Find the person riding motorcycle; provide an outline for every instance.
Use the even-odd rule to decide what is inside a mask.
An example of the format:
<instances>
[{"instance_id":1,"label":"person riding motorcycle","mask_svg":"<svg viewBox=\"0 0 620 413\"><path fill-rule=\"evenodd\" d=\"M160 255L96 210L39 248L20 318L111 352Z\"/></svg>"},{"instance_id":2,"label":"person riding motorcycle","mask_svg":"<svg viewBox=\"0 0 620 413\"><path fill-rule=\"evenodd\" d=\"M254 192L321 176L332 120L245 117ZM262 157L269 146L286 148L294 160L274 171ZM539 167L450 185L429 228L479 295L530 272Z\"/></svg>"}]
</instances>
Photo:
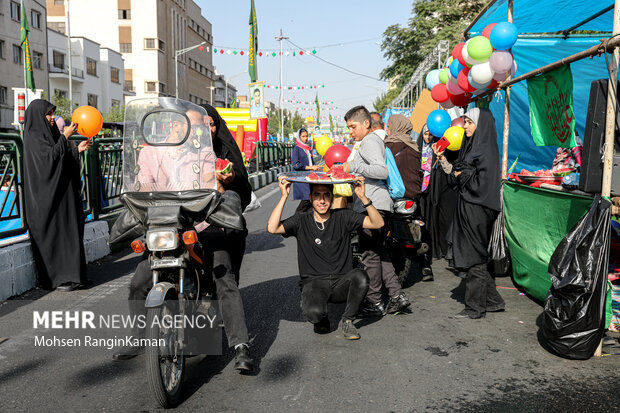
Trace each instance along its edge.
<instances>
[{"instance_id":1,"label":"person riding motorcycle","mask_svg":"<svg viewBox=\"0 0 620 413\"><path fill-rule=\"evenodd\" d=\"M235 348L235 369L244 372L253 370L253 361L250 355L248 344L249 340L242 301L231 260L230 247L231 241L223 229L202 222L195 227L198 234L198 238L205 252L205 274L212 272L229 346ZM196 157L182 147L169 145L167 146L144 146L141 150L137 161L138 179L140 186L139 191L171 191L192 189L183 187L202 171L215 171L214 166L217 156L212 147L199 148L199 165L195 161ZM129 292L129 305L131 315L145 314L144 302L152 286L152 276L149 262L146 254L144 260L139 263L130 283ZM187 139L191 141L203 134L209 126L205 124L206 116L192 108L184 112L191 125L191 130ZM187 122L171 121L169 134L165 140L166 145L180 142L187 134L188 128ZM225 188L222 182L226 177L219 174L207 172L207 176L203 175L198 177L200 181L212 182L211 188L217 186L219 192L224 192ZM122 349L113 355L113 360L126 360L142 353L144 348L128 347ZM136 336L142 336L145 331L135 331Z\"/></svg>"}]
</instances>

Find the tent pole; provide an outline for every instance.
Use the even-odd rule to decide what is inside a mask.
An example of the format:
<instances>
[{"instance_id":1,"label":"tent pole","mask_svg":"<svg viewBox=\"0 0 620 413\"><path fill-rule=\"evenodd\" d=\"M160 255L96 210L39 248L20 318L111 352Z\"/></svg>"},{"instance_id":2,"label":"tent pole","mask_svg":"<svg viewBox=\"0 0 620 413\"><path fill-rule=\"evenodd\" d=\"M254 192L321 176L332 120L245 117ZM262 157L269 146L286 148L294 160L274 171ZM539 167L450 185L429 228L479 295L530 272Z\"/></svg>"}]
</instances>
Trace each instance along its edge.
<instances>
[{"instance_id":1,"label":"tent pole","mask_svg":"<svg viewBox=\"0 0 620 413\"><path fill-rule=\"evenodd\" d=\"M471 28L479 21L489 8L497 2L497 0L491 0L479 13L474 19L467 27L464 31L462 37L467 40L468 33ZM509 5L509 13L508 11L509 16L511 16L509 21L512 22L512 9Z\"/></svg>"},{"instance_id":2,"label":"tent pole","mask_svg":"<svg viewBox=\"0 0 620 413\"><path fill-rule=\"evenodd\" d=\"M618 72L618 58L619 60L618 48L614 48L610 61L609 74L607 103L605 136L603 169L602 196L606 197L610 197L613 165L614 144L614 140L616 113L616 108L617 102L616 95ZM613 27L613 35L620 33L620 0L615 0Z\"/></svg>"},{"instance_id":3,"label":"tent pole","mask_svg":"<svg viewBox=\"0 0 620 413\"><path fill-rule=\"evenodd\" d=\"M501 175L502 179L507 179L508 148L509 136L509 121L510 95L511 89L509 86L505 91L504 123L503 137L502 152L502 166ZM513 22L513 0L508 0L508 8L507 21L511 23ZM510 72L508 72L507 80L510 80Z\"/></svg>"}]
</instances>

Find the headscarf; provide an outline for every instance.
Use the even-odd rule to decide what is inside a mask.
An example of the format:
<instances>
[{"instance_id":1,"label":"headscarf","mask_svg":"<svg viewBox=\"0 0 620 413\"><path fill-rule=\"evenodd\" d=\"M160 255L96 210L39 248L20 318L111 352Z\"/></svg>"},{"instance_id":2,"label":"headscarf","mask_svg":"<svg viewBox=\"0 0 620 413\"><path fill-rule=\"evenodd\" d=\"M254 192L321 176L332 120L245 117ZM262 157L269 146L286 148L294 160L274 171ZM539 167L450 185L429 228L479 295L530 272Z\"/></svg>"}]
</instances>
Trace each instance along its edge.
<instances>
[{"instance_id":1,"label":"headscarf","mask_svg":"<svg viewBox=\"0 0 620 413\"><path fill-rule=\"evenodd\" d=\"M226 188L235 191L240 196L243 210L250 203L252 190L249 181L247 172L240 149L227 126L225 121L220 115L214 107L208 104L201 104L200 106L205 109L207 113L213 120L217 131L212 135L213 149L218 158L226 158L233 163L233 168L235 175L235 180L230 186Z\"/></svg>"},{"instance_id":2,"label":"headscarf","mask_svg":"<svg viewBox=\"0 0 620 413\"><path fill-rule=\"evenodd\" d=\"M410 133L413 128L410 120L406 117L400 114L394 114L389 118L387 127L390 129L390 134L384 140L385 143L397 143L401 142L408 146L417 152L420 152L417 143L412 140Z\"/></svg>"},{"instance_id":3,"label":"headscarf","mask_svg":"<svg viewBox=\"0 0 620 413\"><path fill-rule=\"evenodd\" d=\"M424 135L428 130L427 124L424 124L420 134L419 144L422 149L421 152L421 169L423 172L423 176L421 190L423 192L427 189L430 181L433 157L432 144L432 140L428 144L424 139Z\"/></svg>"},{"instance_id":4,"label":"headscarf","mask_svg":"<svg viewBox=\"0 0 620 413\"><path fill-rule=\"evenodd\" d=\"M500 199L500 164L496 128L492 113L487 109L473 108L464 115L477 125L473 135L468 139L465 135L458 159L453 165L456 170L463 172L463 178L459 177L461 195L467 201L474 204L481 205L496 211L501 210Z\"/></svg>"},{"instance_id":5,"label":"headscarf","mask_svg":"<svg viewBox=\"0 0 620 413\"><path fill-rule=\"evenodd\" d=\"M312 141L310 137L309 136L307 129L303 128L301 128L297 131L296 140L296 146L300 147L306 154L308 158L309 164L310 165L312 165ZM305 131L308 135L308 143L309 141L311 145L305 144L301 141L301 133Z\"/></svg>"}]
</instances>

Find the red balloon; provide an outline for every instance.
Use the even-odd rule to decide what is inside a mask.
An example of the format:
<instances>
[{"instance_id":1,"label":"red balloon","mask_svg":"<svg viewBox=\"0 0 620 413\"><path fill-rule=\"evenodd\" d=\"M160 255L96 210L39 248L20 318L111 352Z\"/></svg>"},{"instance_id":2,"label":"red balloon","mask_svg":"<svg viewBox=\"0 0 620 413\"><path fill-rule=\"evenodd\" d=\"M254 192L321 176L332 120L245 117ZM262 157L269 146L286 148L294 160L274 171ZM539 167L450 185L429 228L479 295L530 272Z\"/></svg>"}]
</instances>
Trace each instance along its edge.
<instances>
[{"instance_id":1,"label":"red balloon","mask_svg":"<svg viewBox=\"0 0 620 413\"><path fill-rule=\"evenodd\" d=\"M483 29L482 36L483 36L490 40L490 35L492 30L495 26L498 23L492 23L488 25Z\"/></svg>"},{"instance_id":2,"label":"red balloon","mask_svg":"<svg viewBox=\"0 0 620 413\"><path fill-rule=\"evenodd\" d=\"M476 88L475 88L469 84L468 79L469 68L464 68L459 74L457 78L457 82L460 88L464 90L466 92L472 92L476 90Z\"/></svg>"},{"instance_id":3,"label":"red balloon","mask_svg":"<svg viewBox=\"0 0 620 413\"><path fill-rule=\"evenodd\" d=\"M496 88L499 84L499 82L497 80L493 79L491 83L486 87L487 89L492 90Z\"/></svg>"},{"instance_id":4,"label":"red balloon","mask_svg":"<svg viewBox=\"0 0 620 413\"><path fill-rule=\"evenodd\" d=\"M351 153L350 149L345 146L341 145L333 145L328 148L324 155L324 159L327 166L331 168L333 164L340 163L345 163Z\"/></svg>"},{"instance_id":5,"label":"red balloon","mask_svg":"<svg viewBox=\"0 0 620 413\"><path fill-rule=\"evenodd\" d=\"M464 120L460 117L453 119L451 123L451 126L456 126L464 128Z\"/></svg>"},{"instance_id":6,"label":"red balloon","mask_svg":"<svg viewBox=\"0 0 620 413\"><path fill-rule=\"evenodd\" d=\"M462 59L462 49L466 43L462 42L460 43L459 43L453 48L452 55L453 58L458 60Z\"/></svg>"},{"instance_id":7,"label":"red balloon","mask_svg":"<svg viewBox=\"0 0 620 413\"><path fill-rule=\"evenodd\" d=\"M470 103L472 94L468 93L463 93L465 94L457 95L452 95L451 99L455 106L459 106L462 107L467 105Z\"/></svg>"},{"instance_id":8,"label":"red balloon","mask_svg":"<svg viewBox=\"0 0 620 413\"><path fill-rule=\"evenodd\" d=\"M439 103L446 102L450 97L450 95L445 84L441 83L439 83L432 88L431 95L433 100Z\"/></svg>"}]
</instances>

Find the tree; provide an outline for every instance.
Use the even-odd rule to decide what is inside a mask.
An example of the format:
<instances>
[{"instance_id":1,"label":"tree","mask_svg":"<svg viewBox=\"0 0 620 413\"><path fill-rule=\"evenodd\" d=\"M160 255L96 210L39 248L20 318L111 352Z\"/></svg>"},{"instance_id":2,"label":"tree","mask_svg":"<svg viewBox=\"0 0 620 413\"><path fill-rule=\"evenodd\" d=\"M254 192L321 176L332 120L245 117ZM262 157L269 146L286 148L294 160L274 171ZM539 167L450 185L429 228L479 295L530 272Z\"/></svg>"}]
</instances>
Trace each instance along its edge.
<instances>
[{"instance_id":1,"label":"tree","mask_svg":"<svg viewBox=\"0 0 620 413\"><path fill-rule=\"evenodd\" d=\"M380 113L384 110L387 105L398 96L400 90L399 88L395 88L385 92L383 92L381 96L377 97L373 105L376 111Z\"/></svg>"},{"instance_id":2,"label":"tree","mask_svg":"<svg viewBox=\"0 0 620 413\"><path fill-rule=\"evenodd\" d=\"M304 118L296 111L293 115L289 110L285 109L283 110L284 120L284 135L289 136L290 134L295 132L302 127L304 123ZM268 117L268 134L275 136L280 133L280 111L272 111Z\"/></svg>"},{"instance_id":3,"label":"tree","mask_svg":"<svg viewBox=\"0 0 620 413\"><path fill-rule=\"evenodd\" d=\"M392 25L385 30L381 47L384 52L384 56L393 63L382 71L381 76L385 79L395 79L399 90L409 80L415 69L440 40L448 40L452 47L462 40L462 32L477 15L484 6L488 0L418 0L413 3L412 18L410 18L408 26Z\"/></svg>"},{"instance_id":4,"label":"tree","mask_svg":"<svg viewBox=\"0 0 620 413\"><path fill-rule=\"evenodd\" d=\"M56 106L55 114L61 117L67 121L70 120L74 109L78 107L77 102L72 110L70 103L70 101L67 97L61 96L56 90L51 100L51 103Z\"/></svg>"}]
</instances>

